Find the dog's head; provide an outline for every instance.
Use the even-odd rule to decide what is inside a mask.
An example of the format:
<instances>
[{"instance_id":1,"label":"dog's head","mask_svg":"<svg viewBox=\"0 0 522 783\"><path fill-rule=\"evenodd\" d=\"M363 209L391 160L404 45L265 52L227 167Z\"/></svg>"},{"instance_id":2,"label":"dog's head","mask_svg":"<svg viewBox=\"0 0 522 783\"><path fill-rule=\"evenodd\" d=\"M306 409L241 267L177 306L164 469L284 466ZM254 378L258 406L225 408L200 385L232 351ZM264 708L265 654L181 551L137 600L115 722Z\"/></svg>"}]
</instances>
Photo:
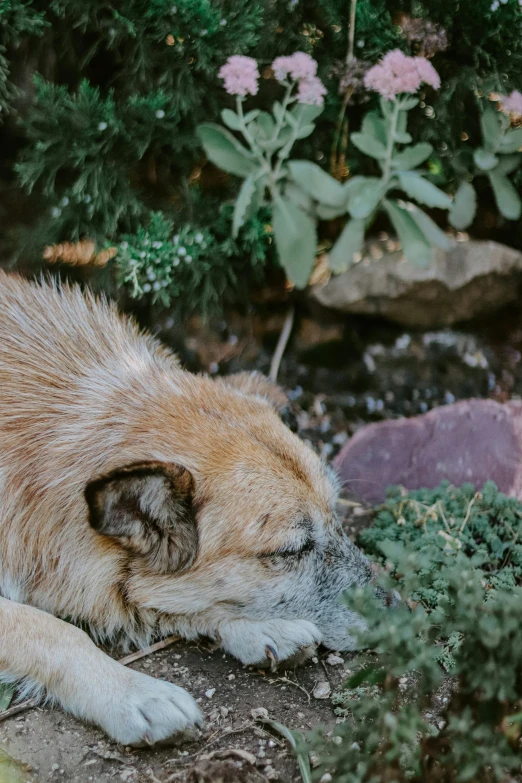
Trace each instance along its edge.
<instances>
[{"instance_id":1,"label":"dog's head","mask_svg":"<svg viewBox=\"0 0 522 783\"><path fill-rule=\"evenodd\" d=\"M217 381L183 374L185 386L179 396L166 394L162 404L135 427L132 447L139 456L147 453L153 458L125 465L90 483L86 490L91 525L100 535L109 537L131 555L132 574L129 589L138 605L194 620L199 629L219 636L219 626L233 620L308 620L318 628L325 644L334 649L352 649L354 627L361 627L362 619L342 605L341 596L346 589L367 584L373 576L368 561L343 533L336 515L337 486L334 474L314 452L286 427L279 416L287 401L280 390L255 373Z\"/></svg>"}]
</instances>

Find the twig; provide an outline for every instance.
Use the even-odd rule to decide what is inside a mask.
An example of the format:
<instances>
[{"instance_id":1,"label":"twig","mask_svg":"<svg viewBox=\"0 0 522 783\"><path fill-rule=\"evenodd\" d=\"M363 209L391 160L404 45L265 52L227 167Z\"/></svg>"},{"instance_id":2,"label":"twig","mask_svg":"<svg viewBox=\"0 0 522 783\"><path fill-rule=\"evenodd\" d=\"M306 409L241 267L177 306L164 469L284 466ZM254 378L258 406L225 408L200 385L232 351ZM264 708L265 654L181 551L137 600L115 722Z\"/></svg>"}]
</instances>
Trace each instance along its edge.
<instances>
[{"instance_id":1,"label":"twig","mask_svg":"<svg viewBox=\"0 0 522 783\"><path fill-rule=\"evenodd\" d=\"M4 711L0 712L0 722L17 715L27 710L31 709L39 705L39 700L35 698L36 699L31 699L21 703L13 706Z\"/></svg>"},{"instance_id":2,"label":"twig","mask_svg":"<svg viewBox=\"0 0 522 783\"><path fill-rule=\"evenodd\" d=\"M306 696L310 705L311 700L311 696L304 686L303 686L298 682L293 681L285 676L281 676L283 677L278 677L275 681L276 683L279 682L292 685L297 688L301 690Z\"/></svg>"},{"instance_id":3,"label":"twig","mask_svg":"<svg viewBox=\"0 0 522 783\"><path fill-rule=\"evenodd\" d=\"M348 44L347 57L346 61L347 65L353 60L354 56L354 44L355 28L356 10L357 0L351 0L350 11L350 15L348 35Z\"/></svg>"},{"instance_id":4,"label":"twig","mask_svg":"<svg viewBox=\"0 0 522 783\"><path fill-rule=\"evenodd\" d=\"M122 658L118 662L123 665L126 666L153 653L161 650L180 640L180 636L170 636L150 646ZM21 713L34 708L40 703L38 699L30 699L0 712L0 722L4 721Z\"/></svg>"},{"instance_id":5,"label":"twig","mask_svg":"<svg viewBox=\"0 0 522 783\"><path fill-rule=\"evenodd\" d=\"M174 635L166 638L150 646L122 658L118 660L119 663L126 666L153 653L161 650L180 640L180 636Z\"/></svg>"},{"instance_id":6,"label":"twig","mask_svg":"<svg viewBox=\"0 0 522 783\"><path fill-rule=\"evenodd\" d=\"M295 310L293 304L289 309L281 332L271 364L269 374L269 380L275 383L278 375L280 364L292 330L294 320Z\"/></svg>"},{"instance_id":7,"label":"twig","mask_svg":"<svg viewBox=\"0 0 522 783\"><path fill-rule=\"evenodd\" d=\"M173 763L184 765L197 759L207 751L210 746L225 738L236 734L240 734L252 728L255 724L252 722L248 722L240 727L227 732L217 733L211 736L211 737L200 750L193 754L185 756L182 758L174 759L170 758L162 765L165 767ZM165 782L166 783L174 778L168 777Z\"/></svg>"},{"instance_id":8,"label":"twig","mask_svg":"<svg viewBox=\"0 0 522 783\"><path fill-rule=\"evenodd\" d=\"M466 514L464 519L459 529L459 534L462 533L470 516L471 510L472 507L474 503L480 495L480 493L476 493L470 502L468 506Z\"/></svg>"},{"instance_id":9,"label":"twig","mask_svg":"<svg viewBox=\"0 0 522 783\"><path fill-rule=\"evenodd\" d=\"M338 498L336 501L336 505L350 507L360 507L362 504L359 502L353 501L343 498Z\"/></svg>"}]
</instances>

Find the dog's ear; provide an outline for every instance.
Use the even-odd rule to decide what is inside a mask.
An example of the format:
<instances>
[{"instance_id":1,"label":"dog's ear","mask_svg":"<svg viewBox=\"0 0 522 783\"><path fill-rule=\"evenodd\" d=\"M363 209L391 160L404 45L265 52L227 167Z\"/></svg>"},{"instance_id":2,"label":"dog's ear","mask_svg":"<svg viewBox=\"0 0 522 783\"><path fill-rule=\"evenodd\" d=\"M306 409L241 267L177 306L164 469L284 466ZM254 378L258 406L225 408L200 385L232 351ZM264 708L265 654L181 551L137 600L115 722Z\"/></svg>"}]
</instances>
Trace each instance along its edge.
<instances>
[{"instance_id":1,"label":"dog's ear","mask_svg":"<svg viewBox=\"0 0 522 783\"><path fill-rule=\"evenodd\" d=\"M172 573L188 568L195 560L198 548L198 533L192 505L194 486L192 475L184 468L176 464L147 462L134 464L114 471L89 483L85 490L85 497L88 505L90 526L100 533L117 540L137 556L144 558L151 569L163 573Z\"/></svg>"},{"instance_id":2,"label":"dog's ear","mask_svg":"<svg viewBox=\"0 0 522 783\"><path fill-rule=\"evenodd\" d=\"M290 427L293 431L297 431L297 423L288 397L282 388L258 371L249 372L245 371L228 376L216 379L217 382L246 394L258 397L264 400L279 414L286 425Z\"/></svg>"}]
</instances>

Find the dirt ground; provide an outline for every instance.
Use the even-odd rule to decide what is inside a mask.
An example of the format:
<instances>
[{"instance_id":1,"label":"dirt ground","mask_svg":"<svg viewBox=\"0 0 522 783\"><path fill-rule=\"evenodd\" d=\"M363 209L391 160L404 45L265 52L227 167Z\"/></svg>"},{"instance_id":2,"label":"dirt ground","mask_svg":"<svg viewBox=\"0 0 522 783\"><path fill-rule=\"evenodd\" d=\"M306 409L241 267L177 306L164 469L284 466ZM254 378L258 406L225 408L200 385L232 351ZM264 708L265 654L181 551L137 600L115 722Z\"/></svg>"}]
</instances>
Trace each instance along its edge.
<instances>
[{"instance_id":1,"label":"dirt ground","mask_svg":"<svg viewBox=\"0 0 522 783\"><path fill-rule=\"evenodd\" d=\"M284 740L253 717L252 712L264 707L269 717L291 728L306 732L322 724L334 725L336 720L329 698L317 699L313 690L328 692L327 682L332 692L339 690L345 678L350 656L344 656L346 664L328 662L329 652L321 649L315 658L296 670L271 672L242 667L236 660L207 644L178 642L133 664L133 668L170 681L189 690L200 704L206 720L203 730L192 737L163 748L141 750L119 746L111 742L98 730L82 723L58 709L38 707L0 723L0 744L12 756L28 765L31 771L26 779L45 783L49 781L70 781L74 783L103 783L107 781L199 783L262 783L267 780L278 780L285 783L301 780L293 754ZM255 766L235 752L239 749L255 756Z\"/></svg>"}]
</instances>

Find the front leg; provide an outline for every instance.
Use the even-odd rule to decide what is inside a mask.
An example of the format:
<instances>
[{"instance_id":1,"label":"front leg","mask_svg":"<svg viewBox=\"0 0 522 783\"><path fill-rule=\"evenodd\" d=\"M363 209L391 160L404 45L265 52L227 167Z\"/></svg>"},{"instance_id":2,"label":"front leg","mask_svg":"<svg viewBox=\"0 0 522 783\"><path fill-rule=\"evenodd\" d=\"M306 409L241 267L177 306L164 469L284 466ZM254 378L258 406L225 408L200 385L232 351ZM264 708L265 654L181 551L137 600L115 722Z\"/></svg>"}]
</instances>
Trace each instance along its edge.
<instances>
[{"instance_id":1,"label":"front leg","mask_svg":"<svg viewBox=\"0 0 522 783\"><path fill-rule=\"evenodd\" d=\"M273 619L261 621L242 619L235 619L220 623L218 629L218 638L223 649L237 658L244 664L255 664L264 663L268 660L275 664L292 658L294 662L301 662L312 655L321 639L321 633L314 624L305 620L293 620Z\"/></svg>"},{"instance_id":2,"label":"front leg","mask_svg":"<svg viewBox=\"0 0 522 783\"><path fill-rule=\"evenodd\" d=\"M78 717L97 724L113 739L122 744L154 743L201 721L199 708L192 697L182 688L126 668L100 651L83 631L39 610L0 597L0 672L18 679L24 678L41 687L67 710Z\"/></svg>"}]
</instances>

